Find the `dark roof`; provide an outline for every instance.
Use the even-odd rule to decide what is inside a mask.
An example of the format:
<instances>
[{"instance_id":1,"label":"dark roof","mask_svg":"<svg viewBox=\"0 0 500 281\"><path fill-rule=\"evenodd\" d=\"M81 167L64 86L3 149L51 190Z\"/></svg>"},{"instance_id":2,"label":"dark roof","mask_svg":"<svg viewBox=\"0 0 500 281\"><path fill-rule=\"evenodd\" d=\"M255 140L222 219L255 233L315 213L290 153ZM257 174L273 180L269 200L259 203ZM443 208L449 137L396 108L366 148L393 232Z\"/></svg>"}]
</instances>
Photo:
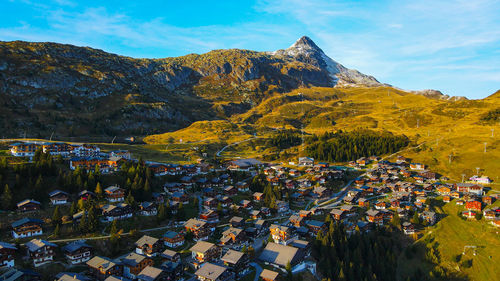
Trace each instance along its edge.
<instances>
[{"instance_id":1,"label":"dark roof","mask_svg":"<svg viewBox=\"0 0 500 281\"><path fill-rule=\"evenodd\" d=\"M73 252L83 247L91 247L83 241L76 241L71 243L70 243L63 247L63 249L64 251Z\"/></svg>"},{"instance_id":2,"label":"dark roof","mask_svg":"<svg viewBox=\"0 0 500 281\"><path fill-rule=\"evenodd\" d=\"M18 227L27 223L32 223L43 224L43 221L39 219L26 218L22 218L24 219L21 219L12 223L11 226L14 228Z\"/></svg>"}]
</instances>

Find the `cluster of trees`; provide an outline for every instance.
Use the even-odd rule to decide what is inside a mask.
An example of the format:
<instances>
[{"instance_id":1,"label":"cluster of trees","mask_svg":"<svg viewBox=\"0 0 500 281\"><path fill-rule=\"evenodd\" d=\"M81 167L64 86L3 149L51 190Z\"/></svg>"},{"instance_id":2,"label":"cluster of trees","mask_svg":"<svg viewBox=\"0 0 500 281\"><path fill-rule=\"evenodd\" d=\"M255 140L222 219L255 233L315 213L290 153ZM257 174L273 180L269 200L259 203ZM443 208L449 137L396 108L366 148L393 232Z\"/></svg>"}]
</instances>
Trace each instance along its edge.
<instances>
[{"instance_id":1,"label":"cluster of trees","mask_svg":"<svg viewBox=\"0 0 500 281\"><path fill-rule=\"evenodd\" d=\"M307 139L307 146L306 150L309 156L319 160L331 162L342 162L355 160L361 157L366 157L374 155L381 155L395 152L406 146L410 143L409 139L404 135L396 136L389 132L377 132L369 130L360 130L349 132L345 132L341 131L326 133L320 136L315 135Z\"/></svg>"},{"instance_id":2,"label":"cluster of trees","mask_svg":"<svg viewBox=\"0 0 500 281\"><path fill-rule=\"evenodd\" d=\"M150 200L152 195L151 188L151 183L153 179L153 175L151 171L141 158L137 163L131 162L127 162L122 165L121 170L118 174L121 175L122 182L124 181L122 186L128 191L127 199L127 203L133 205L136 199L139 201L145 201Z\"/></svg>"},{"instance_id":3,"label":"cluster of trees","mask_svg":"<svg viewBox=\"0 0 500 281\"><path fill-rule=\"evenodd\" d=\"M326 278L326 280L339 280L343 281L354 280L396 280L396 274L398 250L401 245L392 233L384 229L376 229L368 233L361 234L358 229L353 235L347 236L343 223L338 223L331 221L327 232L319 234L313 244L312 253L314 257L318 260L318 269Z\"/></svg>"},{"instance_id":4,"label":"cluster of trees","mask_svg":"<svg viewBox=\"0 0 500 281\"><path fill-rule=\"evenodd\" d=\"M35 155L33 158L33 163L25 163L10 165L6 158L1 159L0 164L0 184L3 188L0 197L3 206L0 209L11 209L14 207L16 202L29 197L40 201L48 193L46 181L47 178L53 178L57 176L58 168L58 164L62 163L63 161L61 157L57 157L54 159L49 153L43 153L41 149L36 151ZM16 190L16 192L12 192L12 190Z\"/></svg>"},{"instance_id":5,"label":"cluster of trees","mask_svg":"<svg viewBox=\"0 0 500 281\"><path fill-rule=\"evenodd\" d=\"M296 131L292 130L284 130L279 132L279 133L268 140L267 146L272 146L276 147L281 150L285 149L301 144L301 137Z\"/></svg>"}]
</instances>

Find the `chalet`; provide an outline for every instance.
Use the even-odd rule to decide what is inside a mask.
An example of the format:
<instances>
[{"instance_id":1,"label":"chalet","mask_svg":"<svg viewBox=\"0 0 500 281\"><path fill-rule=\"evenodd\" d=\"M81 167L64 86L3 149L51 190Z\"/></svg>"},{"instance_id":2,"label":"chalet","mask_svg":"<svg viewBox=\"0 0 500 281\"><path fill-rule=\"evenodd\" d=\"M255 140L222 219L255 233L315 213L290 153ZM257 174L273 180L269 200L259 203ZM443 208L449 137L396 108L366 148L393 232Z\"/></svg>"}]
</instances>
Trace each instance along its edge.
<instances>
[{"instance_id":1,"label":"chalet","mask_svg":"<svg viewBox=\"0 0 500 281\"><path fill-rule=\"evenodd\" d=\"M235 185L239 192L248 192L249 190L249 184L247 182L241 181L239 182L237 182L236 185Z\"/></svg>"},{"instance_id":2,"label":"chalet","mask_svg":"<svg viewBox=\"0 0 500 281\"><path fill-rule=\"evenodd\" d=\"M431 211L425 211L421 213L420 214L421 219L426 220L428 224L432 225L435 224L435 223L437 219L436 213Z\"/></svg>"},{"instance_id":3,"label":"chalet","mask_svg":"<svg viewBox=\"0 0 500 281\"><path fill-rule=\"evenodd\" d=\"M22 143L16 143L9 145L11 154L14 156L19 157L32 157L34 156L36 151L39 147L40 146L34 143L24 142Z\"/></svg>"},{"instance_id":4,"label":"chalet","mask_svg":"<svg viewBox=\"0 0 500 281\"><path fill-rule=\"evenodd\" d=\"M255 192L253 195L254 200L257 201L261 201L262 197L263 197L263 193L259 192Z\"/></svg>"},{"instance_id":5,"label":"chalet","mask_svg":"<svg viewBox=\"0 0 500 281\"><path fill-rule=\"evenodd\" d=\"M452 198L461 198L461 196L460 192L456 191L452 191L450 195Z\"/></svg>"},{"instance_id":6,"label":"chalet","mask_svg":"<svg viewBox=\"0 0 500 281\"><path fill-rule=\"evenodd\" d=\"M330 194L330 193L328 189L322 186L315 186L312 192L319 198L325 198L329 196Z\"/></svg>"},{"instance_id":7,"label":"chalet","mask_svg":"<svg viewBox=\"0 0 500 281\"><path fill-rule=\"evenodd\" d=\"M230 227L222 233L222 236L220 240L220 244L223 245L238 244L245 240L245 233L243 229Z\"/></svg>"},{"instance_id":8,"label":"chalet","mask_svg":"<svg viewBox=\"0 0 500 281\"><path fill-rule=\"evenodd\" d=\"M221 254L221 249L216 245L212 243L204 241L198 241L195 245L190 248L192 254L193 264L195 268L199 268L202 263L208 262L215 261L219 259Z\"/></svg>"},{"instance_id":9,"label":"chalet","mask_svg":"<svg viewBox=\"0 0 500 281\"><path fill-rule=\"evenodd\" d=\"M384 217L382 212L375 210L371 209L366 212L367 220L368 221L375 224L382 225L383 223L383 219Z\"/></svg>"},{"instance_id":10,"label":"chalet","mask_svg":"<svg viewBox=\"0 0 500 281\"><path fill-rule=\"evenodd\" d=\"M482 198L482 202L486 205L491 205L493 202L493 197L489 196L483 196Z\"/></svg>"},{"instance_id":11,"label":"chalet","mask_svg":"<svg viewBox=\"0 0 500 281\"><path fill-rule=\"evenodd\" d=\"M182 280L182 275L184 271L184 269L183 264L179 261L176 262L172 261L166 261L161 264L160 268L166 273L166 278L162 280Z\"/></svg>"},{"instance_id":12,"label":"chalet","mask_svg":"<svg viewBox=\"0 0 500 281\"><path fill-rule=\"evenodd\" d=\"M27 249L29 258L33 261L34 266L37 267L50 262L54 260L55 252L57 245L43 240L37 239L33 239L25 244Z\"/></svg>"},{"instance_id":13,"label":"chalet","mask_svg":"<svg viewBox=\"0 0 500 281\"><path fill-rule=\"evenodd\" d=\"M246 209L251 209L252 207L252 202L248 200L241 200L240 203L241 207L245 208Z\"/></svg>"},{"instance_id":14,"label":"chalet","mask_svg":"<svg viewBox=\"0 0 500 281\"><path fill-rule=\"evenodd\" d=\"M281 268L285 268L289 262L293 267L302 261L305 253L297 248L290 246L278 244L269 241L265 248L259 256L259 260L266 264L270 264L276 267Z\"/></svg>"},{"instance_id":15,"label":"chalet","mask_svg":"<svg viewBox=\"0 0 500 281\"><path fill-rule=\"evenodd\" d=\"M155 204L151 202L143 202L139 204L139 214L145 216L156 216L158 212L156 205L157 204Z\"/></svg>"},{"instance_id":16,"label":"chalet","mask_svg":"<svg viewBox=\"0 0 500 281\"><path fill-rule=\"evenodd\" d=\"M489 177L485 176L480 177L476 175L472 176L474 177L469 178L469 181L476 183L485 184L489 184L491 183L491 179Z\"/></svg>"},{"instance_id":17,"label":"chalet","mask_svg":"<svg viewBox=\"0 0 500 281\"><path fill-rule=\"evenodd\" d=\"M152 194L153 202L157 204L163 204L165 202L165 198L163 194L161 193L156 192L152 192Z\"/></svg>"},{"instance_id":18,"label":"chalet","mask_svg":"<svg viewBox=\"0 0 500 281\"><path fill-rule=\"evenodd\" d=\"M408 162L409 160L403 156L397 156L396 163L399 164L404 164Z\"/></svg>"},{"instance_id":19,"label":"chalet","mask_svg":"<svg viewBox=\"0 0 500 281\"><path fill-rule=\"evenodd\" d=\"M475 184L467 183L457 183L455 184L455 188L458 192L465 193L470 193L481 196L483 192L483 186Z\"/></svg>"},{"instance_id":20,"label":"chalet","mask_svg":"<svg viewBox=\"0 0 500 281\"><path fill-rule=\"evenodd\" d=\"M197 280L202 281L226 281L235 280L234 278L234 274L232 271L225 267L210 263L206 263L195 272L195 273Z\"/></svg>"},{"instance_id":21,"label":"chalet","mask_svg":"<svg viewBox=\"0 0 500 281\"><path fill-rule=\"evenodd\" d=\"M189 204L189 197L183 192L173 192L171 196L171 200L176 203Z\"/></svg>"},{"instance_id":22,"label":"chalet","mask_svg":"<svg viewBox=\"0 0 500 281\"><path fill-rule=\"evenodd\" d=\"M78 168L89 171L91 170L95 170L97 166L100 171L104 173L108 173L110 170L109 163L108 165L108 160L100 157L76 157L70 159L70 168L71 170L75 170Z\"/></svg>"},{"instance_id":23,"label":"chalet","mask_svg":"<svg viewBox=\"0 0 500 281\"><path fill-rule=\"evenodd\" d=\"M189 231L193 233L194 239L195 241L206 240L207 240L211 232L206 222L196 219L189 219L184 225L186 231Z\"/></svg>"},{"instance_id":24,"label":"chalet","mask_svg":"<svg viewBox=\"0 0 500 281\"><path fill-rule=\"evenodd\" d=\"M330 211L330 215L331 215L333 219L338 220L343 220L346 216L344 212L345 211L343 211L339 209L333 209Z\"/></svg>"},{"instance_id":25,"label":"chalet","mask_svg":"<svg viewBox=\"0 0 500 281\"><path fill-rule=\"evenodd\" d=\"M359 200L358 198L358 204L360 207L364 207L369 208L370 204L370 201L368 199L364 198L360 198Z\"/></svg>"},{"instance_id":26,"label":"chalet","mask_svg":"<svg viewBox=\"0 0 500 281\"><path fill-rule=\"evenodd\" d=\"M50 201L52 205L60 205L67 204L69 199L69 194L66 192L59 190L54 190L48 194L49 196Z\"/></svg>"},{"instance_id":27,"label":"chalet","mask_svg":"<svg viewBox=\"0 0 500 281\"><path fill-rule=\"evenodd\" d=\"M415 233L415 230L414 225L409 222L404 222L402 225L404 233L407 235L411 235Z\"/></svg>"},{"instance_id":28,"label":"chalet","mask_svg":"<svg viewBox=\"0 0 500 281\"><path fill-rule=\"evenodd\" d=\"M179 247L183 245L185 241L184 236L180 233L173 231L168 231L163 235L163 239L164 245L171 248L175 248Z\"/></svg>"},{"instance_id":29,"label":"chalet","mask_svg":"<svg viewBox=\"0 0 500 281\"><path fill-rule=\"evenodd\" d=\"M136 274L137 281L160 281L167 280L168 274L162 269L151 266L148 266L142 270L137 276Z\"/></svg>"},{"instance_id":30,"label":"chalet","mask_svg":"<svg viewBox=\"0 0 500 281\"><path fill-rule=\"evenodd\" d=\"M325 230L326 228L326 224L323 222L315 220L307 220L305 223L305 224L310 231L315 234L317 234L320 232Z\"/></svg>"},{"instance_id":31,"label":"chalet","mask_svg":"<svg viewBox=\"0 0 500 281\"><path fill-rule=\"evenodd\" d=\"M133 216L133 211L131 206L125 203L120 203L117 205L105 205L101 207L102 212L103 220L106 221L110 222L116 220L120 220L130 218Z\"/></svg>"},{"instance_id":32,"label":"chalet","mask_svg":"<svg viewBox=\"0 0 500 281\"><path fill-rule=\"evenodd\" d=\"M115 185L116 186L111 186L105 189L105 195L108 201L113 202L120 202L124 201L125 197L125 190Z\"/></svg>"},{"instance_id":33,"label":"chalet","mask_svg":"<svg viewBox=\"0 0 500 281\"><path fill-rule=\"evenodd\" d=\"M100 148L96 146L87 144L84 144L80 145L72 145L72 149L71 153L76 156L79 157L89 157L98 155L100 152ZM110 155L115 156L111 152Z\"/></svg>"},{"instance_id":34,"label":"chalet","mask_svg":"<svg viewBox=\"0 0 500 281\"><path fill-rule=\"evenodd\" d=\"M95 193L92 192L87 190L84 190L78 193L78 197L79 199L83 199L85 201L96 197Z\"/></svg>"},{"instance_id":35,"label":"chalet","mask_svg":"<svg viewBox=\"0 0 500 281\"><path fill-rule=\"evenodd\" d=\"M301 175L300 171L293 169L292 168L289 172L289 175L292 177L299 177Z\"/></svg>"},{"instance_id":36,"label":"chalet","mask_svg":"<svg viewBox=\"0 0 500 281\"><path fill-rule=\"evenodd\" d=\"M200 214L199 219L205 221L208 223L212 225L212 227L216 227L215 226L219 221L219 216L217 212L213 210L208 210Z\"/></svg>"},{"instance_id":37,"label":"chalet","mask_svg":"<svg viewBox=\"0 0 500 281\"><path fill-rule=\"evenodd\" d=\"M227 168L228 170L243 171L249 171L249 170L254 168L255 167L263 165L261 164L263 163L258 160L254 159L239 159L231 161L230 161L228 166Z\"/></svg>"},{"instance_id":38,"label":"chalet","mask_svg":"<svg viewBox=\"0 0 500 281\"><path fill-rule=\"evenodd\" d=\"M137 241L135 243L136 248L135 251L137 254L144 255L149 257L153 257L160 253L163 247L162 246L162 240L150 236L144 235Z\"/></svg>"},{"instance_id":39,"label":"chalet","mask_svg":"<svg viewBox=\"0 0 500 281\"><path fill-rule=\"evenodd\" d=\"M425 169L425 165L420 163L410 163L410 169L415 170L423 170Z\"/></svg>"},{"instance_id":40,"label":"chalet","mask_svg":"<svg viewBox=\"0 0 500 281\"><path fill-rule=\"evenodd\" d=\"M271 235L271 236L275 243L286 245L292 241L294 237L293 238L293 233L291 228L285 226L274 224L272 224L269 228Z\"/></svg>"},{"instance_id":41,"label":"chalet","mask_svg":"<svg viewBox=\"0 0 500 281\"><path fill-rule=\"evenodd\" d=\"M451 197L449 195L445 195L444 197L443 195L443 202L448 203L451 201Z\"/></svg>"},{"instance_id":42,"label":"chalet","mask_svg":"<svg viewBox=\"0 0 500 281\"><path fill-rule=\"evenodd\" d=\"M223 191L225 195L229 196L233 196L237 194L238 190L238 189L233 186L226 186Z\"/></svg>"},{"instance_id":43,"label":"chalet","mask_svg":"<svg viewBox=\"0 0 500 281\"><path fill-rule=\"evenodd\" d=\"M12 229L12 234L15 239L35 236L42 235L43 233L42 227L43 223L44 222L38 219L24 218L19 220L12 223L11 225L13 230Z\"/></svg>"},{"instance_id":44,"label":"chalet","mask_svg":"<svg viewBox=\"0 0 500 281\"><path fill-rule=\"evenodd\" d=\"M475 219L478 212L477 212L473 210L467 210L462 212L462 216L466 217L468 219Z\"/></svg>"},{"instance_id":45,"label":"chalet","mask_svg":"<svg viewBox=\"0 0 500 281\"><path fill-rule=\"evenodd\" d=\"M494 220L496 217L496 212L494 210L490 209L486 209L483 211L483 215L485 219L490 220Z\"/></svg>"},{"instance_id":46,"label":"chalet","mask_svg":"<svg viewBox=\"0 0 500 281\"><path fill-rule=\"evenodd\" d=\"M247 254L242 252L230 249L222 256L221 260L224 264L224 266L225 266L232 270L233 273L238 277L240 277L246 274L249 270L249 258Z\"/></svg>"},{"instance_id":47,"label":"chalet","mask_svg":"<svg viewBox=\"0 0 500 281\"><path fill-rule=\"evenodd\" d=\"M313 166L314 164L314 159L309 157L299 157L298 161L298 165L301 166Z\"/></svg>"},{"instance_id":48,"label":"chalet","mask_svg":"<svg viewBox=\"0 0 500 281\"><path fill-rule=\"evenodd\" d=\"M480 212L482 209L482 203L480 201L470 200L472 201L467 201L465 205L465 208L469 210L473 210L478 211Z\"/></svg>"},{"instance_id":49,"label":"chalet","mask_svg":"<svg viewBox=\"0 0 500 281\"><path fill-rule=\"evenodd\" d=\"M224 196L222 197L218 197L218 200L222 207L225 208L229 207L233 202L233 200L228 196Z\"/></svg>"},{"instance_id":50,"label":"chalet","mask_svg":"<svg viewBox=\"0 0 500 281\"><path fill-rule=\"evenodd\" d=\"M126 256L120 259L121 263L123 266L123 276L132 279L136 279L138 274L145 268L154 264L153 260L143 255L138 254L134 252L130 253Z\"/></svg>"},{"instance_id":51,"label":"chalet","mask_svg":"<svg viewBox=\"0 0 500 281\"><path fill-rule=\"evenodd\" d=\"M80 264L86 262L92 258L93 254L93 252L92 247L85 243L86 242L81 240L79 241L72 242L63 247L63 251L69 264L73 265Z\"/></svg>"},{"instance_id":52,"label":"chalet","mask_svg":"<svg viewBox=\"0 0 500 281\"><path fill-rule=\"evenodd\" d=\"M15 265L15 261L14 256L16 252L17 248L13 245L8 243L2 242L0 242L0 267L12 267Z\"/></svg>"},{"instance_id":53,"label":"chalet","mask_svg":"<svg viewBox=\"0 0 500 281\"><path fill-rule=\"evenodd\" d=\"M276 200L276 211L279 213L285 213L289 211L290 209L289 207L289 203L285 201L281 200Z\"/></svg>"},{"instance_id":54,"label":"chalet","mask_svg":"<svg viewBox=\"0 0 500 281\"><path fill-rule=\"evenodd\" d=\"M451 188L445 185L440 185L442 186L439 186L436 190L438 194L443 195L450 195L452 191Z\"/></svg>"},{"instance_id":55,"label":"chalet","mask_svg":"<svg viewBox=\"0 0 500 281\"><path fill-rule=\"evenodd\" d=\"M260 219L254 222L254 227L259 234L261 233L265 233L267 231L268 227L268 222L262 219Z\"/></svg>"},{"instance_id":56,"label":"chalet","mask_svg":"<svg viewBox=\"0 0 500 281\"><path fill-rule=\"evenodd\" d=\"M383 201L380 201L375 204L375 209L380 210L386 209L387 205L387 203Z\"/></svg>"},{"instance_id":57,"label":"chalet","mask_svg":"<svg viewBox=\"0 0 500 281\"><path fill-rule=\"evenodd\" d=\"M32 199L27 199L22 201L17 204L17 210L20 212L28 212L40 210L41 206L40 202L36 201Z\"/></svg>"},{"instance_id":58,"label":"chalet","mask_svg":"<svg viewBox=\"0 0 500 281\"><path fill-rule=\"evenodd\" d=\"M298 228L304 225L305 223L305 222L304 218L298 215L291 215L289 219L290 225L294 226L294 227Z\"/></svg>"},{"instance_id":59,"label":"chalet","mask_svg":"<svg viewBox=\"0 0 500 281\"><path fill-rule=\"evenodd\" d=\"M285 188L290 189L295 189L296 185L295 186L295 181L293 180L285 180Z\"/></svg>"},{"instance_id":60,"label":"chalet","mask_svg":"<svg viewBox=\"0 0 500 281\"><path fill-rule=\"evenodd\" d=\"M105 257L96 256L86 262L90 275L97 280L104 280L108 277L113 276L123 276L123 268L121 264L113 262L113 261Z\"/></svg>"},{"instance_id":61,"label":"chalet","mask_svg":"<svg viewBox=\"0 0 500 281\"><path fill-rule=\"evenodd\" d=\"M249 216L250 214L250 218L255 219L257 219L261 217L261 212L258 210L252 210L251 212L250 210Z\"/></svg>"},{"instance_id":62,"label":"chalet","mask_svg":"<svg viewBox=\"0 0 500 281\"><path fill-rule=\"evenodd\" d=\"M208 197L214 197L218 194L217 193L214 189L210 187L205 187L207 188L203 188L202 193L203 191L203 196Z\"/></svg>"},{"instance_id":63,"label":"chalet","mask_svg":"<svg viewBox=\"0 0 500 281\"><path fill-rule=\"evenodd\" d=\"M166 261L177 262L181 261L181 257L180 253L177 252L169 249L166 249L162 252L161 257L163 261Z\"/></svg>"},{"instance_id":64,"label":"chalet","mask_svg":"<svg viewBox=\"0 0 500 281\"><path fill-rule=\"evenodd\" d=\"M203 207L204 206L209 209L215 209L217 207L218 203L218 202L215 198L209 197L207 199L206 197L203 203Z\"/></svg>"},{"instance_id":65,"label":"chalet","mask_svg":"<svg viewBox=\"0 0 500 281\"><path fill-rule=\"evenodd\" d=\"M264 281L278 281L279 279L279 273L277 272L266 269L264 269L261 273L259 277Z\"/></svg>"}]
</instances>

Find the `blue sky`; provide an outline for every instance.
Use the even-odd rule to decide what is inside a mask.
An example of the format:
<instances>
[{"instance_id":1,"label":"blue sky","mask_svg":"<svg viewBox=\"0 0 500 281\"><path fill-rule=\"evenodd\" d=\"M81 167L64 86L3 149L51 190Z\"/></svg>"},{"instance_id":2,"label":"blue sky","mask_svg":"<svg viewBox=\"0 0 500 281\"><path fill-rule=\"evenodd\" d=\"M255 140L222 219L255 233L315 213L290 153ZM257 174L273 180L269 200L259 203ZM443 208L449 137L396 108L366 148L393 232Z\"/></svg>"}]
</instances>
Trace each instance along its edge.
<instances>
[{"instance_id":1,"label":"blue sky","mask_svg":"<svg viewBox=\"0 0 500 281\"><path fill-rule=\"evenodd\" d=\"M213 49L236 48L269 51L286 48L303 35L309 36L332 58L346 66L374 76L380 81L405 89L415 90L433 88L450 95L466 96L470 98L483 98L500 89L500 1L495 0L401 1L268 0L208 1L124 1L108 0L104 1L48 0L3 0L0 4L0 40L50 41L92 47L119 54L135 57L156 58L206 52Z\"/></svg>"}]
</instances>

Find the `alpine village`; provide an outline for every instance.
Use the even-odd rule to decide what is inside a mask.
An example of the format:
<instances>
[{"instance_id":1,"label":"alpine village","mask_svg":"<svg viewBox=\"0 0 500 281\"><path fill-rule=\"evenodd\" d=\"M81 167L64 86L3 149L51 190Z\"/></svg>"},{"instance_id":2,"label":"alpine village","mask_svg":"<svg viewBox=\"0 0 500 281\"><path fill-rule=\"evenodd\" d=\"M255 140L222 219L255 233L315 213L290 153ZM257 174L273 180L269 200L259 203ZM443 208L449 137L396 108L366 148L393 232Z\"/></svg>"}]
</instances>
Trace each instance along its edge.
<instances>
[{"instance_id":1,"label":"alpine village","mask_svg":"<svg viewBox=\"0 0 500 281\"><path fill-rule=\"evenodd\" d=\"M500 120L499 92L484 100L476 100L406 92L378 82L375 78L343 68L328 57L307 37L303 37L288 49L270 53L235 50L220 50L202 55L182 57L174 62L135 60L87 48L52 43L0 42L0 96L3 136L0 146L0 281L42 280L75 280L138 281L183 280L218 281L240 280L409 281L434 280L500 280L499 238L500 212L498 133L492 130ZM117 60L133 70L163 63L172 69L162 87L193 108L160 105L143 80L132 83L129 73L118 79L113 61ZM60 89L49 83L52 67L72 85ZM26 75L22 67L34 60L43 60L48 70L35 69ZM174 82L183 77L174 67L188 69L197 76L196 81ZM121 108L112 114L91 119L83 117L96 108L103 111ZM110 78L116 80L113 87L123 88L106 90ZM181 84L192 90L187 94L179 94ZM332 87L331 64L337 64ZM86 94L77 93L86 80ZM36 101L31 95L39 91L42 98ZM87 94L89 103L76 101ZM25 102L34 102L36 106L23 108ZM69 65L78 60L82 69ZM129 86L132 92L117 95ZM107 63L95 63L95 55ZM69 82L75 74L80 82ZM460 131L452 122L467 128Z\"/></svg>"}]
</instances>

